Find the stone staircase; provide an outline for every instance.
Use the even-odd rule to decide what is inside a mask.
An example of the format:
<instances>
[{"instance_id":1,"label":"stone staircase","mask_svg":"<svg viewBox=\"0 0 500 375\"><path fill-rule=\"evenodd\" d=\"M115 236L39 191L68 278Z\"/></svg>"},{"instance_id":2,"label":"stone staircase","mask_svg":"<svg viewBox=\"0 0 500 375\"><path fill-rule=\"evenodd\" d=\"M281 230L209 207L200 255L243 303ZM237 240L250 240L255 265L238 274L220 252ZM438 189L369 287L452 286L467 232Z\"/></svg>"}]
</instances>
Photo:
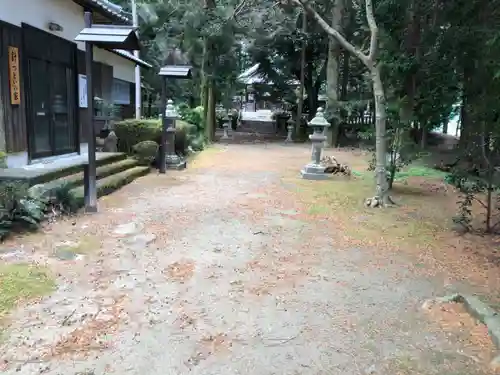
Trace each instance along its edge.
<instances>
[{"instance_id":1,"label":"stone staircase","mask_svg":"<svg viewBox=\"0 0 500 375\"><path fill-rule=\"evenodd\" d=\"M33 190L40 194L48 195L58 187L64 185L68 186L77 199L79 204L83 205L84 196L83 177L83 169L85 157L79 156L53 165L49 163L45 165L32 167L28 169L24 168L13 168L0 170L0 180L11 180L24 181L30 185ZM146 166L140 166L136 160L127 158L126 154L120 153L97 153L97 169L96 173L97 179L97 193L99 197L109 194L139 177L149 173L150 168Z\"/></svg>"}]
</instances>

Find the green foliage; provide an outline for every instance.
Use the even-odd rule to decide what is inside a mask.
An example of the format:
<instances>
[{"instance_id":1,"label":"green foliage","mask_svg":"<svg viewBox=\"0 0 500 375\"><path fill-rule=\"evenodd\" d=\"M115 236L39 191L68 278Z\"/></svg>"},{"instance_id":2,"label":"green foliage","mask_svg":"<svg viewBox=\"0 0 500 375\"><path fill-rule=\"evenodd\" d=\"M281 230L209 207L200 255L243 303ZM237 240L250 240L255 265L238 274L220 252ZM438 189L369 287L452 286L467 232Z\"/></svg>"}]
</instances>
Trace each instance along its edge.
<instances>
[{"instance_id":1,"label":"green foliage","mask_svg":"<svg viewBox=\"0 0 500 375\"><path fill-rule=\"evenodd\" d=\"M475 203L484 210L485 222L485 232L490 233L494 232L500 224L497 217L500 213L500 187L494 178L494 174L492 169L487 174L479 173L483 176L475 176L470 174L470 171L457 167L446 177L446 182L450 184L456 188L460 194L457 204L457 214L453 218L454 223L458 224L466 231L473 230L473 219L478 212L472 210L473 204ZM492 221L497 219L497 223Z\"/></svg>"},{"instance_id":2,"label":"green foliage","mask_svg":"<svg viewBox=\"0 0 500 375\"><path fill-rule=\"evenodd\" d=\"M11 231L24 229L33 230L38 229L45 216L45 212L49 203L42 199L31 196L28 192L29 185L21 182L0 182L0 239L5 238Z\"/></svg>"},{"instance_id":3,"label":"green foliage","mask_svg":"<svg viewBox=\"0 0 500 375\"><path fill-rule=\"evenodd\" d=\"M193 109L186 104L181 104L178 109L181 120L187 123L195 125L197 132L203 132L204 128L203 117L203 107L197 107Z\"/></svg>"},{"instance_id":4,"label":"green foliage","mask_svg":"<svg viewBox=\"0 0 500 375\"><path fill-rule=\"evenodd\" d=\"M133 146L140 142L149 141L153 141L160 145L161 141L161 121L157 119L143 119L139 120L133 119L129 119L115 123L115 132L118 138L118 150L129 154L133 154Z\"/></svg>"},{"instance_id":5,"label":"green foliage","mask_svg":"<svg viewBox=\"0 0 500 375\"><path fill-rule=\"evenodd\" d=\"M134 157L138 160L140 165L150 165L155 159L157 157L159 146L155 141L148 140L140 142L133 146Z\"/></svg>"},{"instance_id":6,"label":"green foliage","mask_svg":"<svg viewBox=\"0 0 500 375\"><path fill-rule=\"evenodd\" d=\"M392 103L386 107L389 127L386 131L387 153L386 168L388 187L392 188L397 173L410 164L421 157L421 153L413 141L409 136L409 132L410 126L402 122L399 118L399 103ZM373 143L375 138L374 130L367 130L359 133L360 137ZM373 171L376 169L375 153L369 163L368 170Z\"/></svg>"},{"instance_id":7,"label":"green foliage","mask_svg":"<svg viewBox=\"0 0 500 375\"><path fill-rule=\"evenodd\" d=\"M7 168L7 154L3 152L0 152L0 168Z\"/></svg>"},{"instance_id":8,"label":"green foliage","mask_svg":"<svg viewBox=\"0 0 500 375\"><path fill-rule=\"evenodd\" d=\"M118 139L118 147L119 151L134 155L134 145L146 141L151 141L161 144L161 133L162 129L161 120L156 119L144 120L140 120L131 119L115 123L115 129ZM203 133L203 129L196 124L192 124L182 120L176 120L175 144L176 152L185 154L190 146L194 149L199 149L201 143L197 140ZM188 110L184 109L185 118L192 118L195 122L199 117L199 113L195 110Z\"/></svg>"},{"instance_id":9,"label":"green foliage","mask_svg":"<svg viewBox=\"0 0 500 375\"><path fill-rule=\"evenodd\" d=\"M50 207L58 213L63 214L71 214L76 212L79 207L78 202L75 196L72 192L73 185L70 183L63 183L51 191L50 195L48 198L48 206Z\"/></svg>"},{"instance_id":10,"label":"green foliage","mask_svg":"<svg viewBox=\"0 0 500 375\"><path fill-rule=\"evenodd\" d=\"M21 181L7 181L5 182L0 182L0 240L4 238L14 231L33 230L38 230L42 222L46 219L48 214L69 214L74 212L78 209L78 205L74 196L70 190L72 186L63 184L52 190L50 196L46 197L30 189L28 184Z\"/></svg>"}]
</instances>

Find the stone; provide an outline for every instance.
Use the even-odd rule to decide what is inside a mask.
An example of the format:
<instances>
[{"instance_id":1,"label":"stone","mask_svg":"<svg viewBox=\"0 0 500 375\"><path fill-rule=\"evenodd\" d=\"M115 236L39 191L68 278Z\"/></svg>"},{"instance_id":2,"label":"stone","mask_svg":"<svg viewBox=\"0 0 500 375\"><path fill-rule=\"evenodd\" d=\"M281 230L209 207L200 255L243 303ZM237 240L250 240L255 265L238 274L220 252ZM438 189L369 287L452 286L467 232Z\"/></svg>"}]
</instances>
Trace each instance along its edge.
<instances>
[{"instance_id":1,"label":"stone","mask_svg":"<svg viewBox=\"0 0 500 375\"><path fill-rule=\"evenodd\" d=\"M495 356L491 362L490 361L490 366L494 371L498 371L500 368L500 356Z\"/></svg>"},{"instance_id":2,"label":"stone","mask_svg":"<svg viewBox=\"0 0 500 375\"><path fill-rule=\"evenodd\" d=\"M487 326L488 332L490 336L492 341L497 348L500 348L500 320L498 316L493 316L495 317L488 317L483 323Z\"/></svg>"},{"instance_id":3,"label":"stone","mask_svg":"<svg viewBox=\"0 0 500 375\"><path fill-rule=\"evenodd\" d=\"M114 131L111 131L105 139L104 138L102 151L105 152L116 152L118 151L117 144L118 138L115 133Z\"/></svg>"},{"instance_id":4,"label":"stone","mask_svg":"<svg viewBox=\"0 0 500 375\"><path fill-rule=\"evenodd\" d=\"M124 235L124 236L138 233L141 229L139 225L138 224L134 222L118 225L115 229L113 233L119 235Z\"/></svg>"},{"instance_id":5,"label":"stone","mask_svg":"<svg viewBox=\"0 0 500 375\"><path fill-rule=\"evenodd\" d=\"M303 179L316 180L326 180L331 179L330 174L328 174L324 173L324 167L318 164L312 163L308 163L301 171L301 175Z\"/></svg>"},{"instance_id":6,"label":"stone","mask_svg":"<svg viewBox=\"0 0 500 375\"><path fill-rule=\"evenodd\" d=\"M4 260L12 258L21 258L25 256L25 252L23 250L14 248L7 248L3 249L0 249L0 259Z\"/></svg>"},{"instance_id":7,"label":"stone","mask_svg":"<svg viewBox=\"0 0 500 375\"><path fill-rule=\"evenodd\" d=\"M76 260L82 257L81 256L81 255L76 252L72 249L68 247L69 248L59 248L54 250L54 256L60 260L67 261Z\"/></svg>"},{"instance_id":8,"label":"stone","mask_svg":"<svg viewBox=\"0 0 500 375\"><path fill-rule=\"evenodd\" d=\"M177 170L182 170L186 168L187 164L185 160L184 160L179 156L175 154L169 154L171 155L166 155L166 161L165 161L167 170L168 169Z\"/></svg>"},{"instance_id":9,"label":"stone","mask_svg":"<svg viewBox=\"0 0 500 375\"><path fill-rule=\"evenodd\" d=\"M134 245L137 245L146 246L155 241L156 239L156 235L154 234L139 234L134 236L127 239L127 243Z\"/></svg>"}]
</instances>

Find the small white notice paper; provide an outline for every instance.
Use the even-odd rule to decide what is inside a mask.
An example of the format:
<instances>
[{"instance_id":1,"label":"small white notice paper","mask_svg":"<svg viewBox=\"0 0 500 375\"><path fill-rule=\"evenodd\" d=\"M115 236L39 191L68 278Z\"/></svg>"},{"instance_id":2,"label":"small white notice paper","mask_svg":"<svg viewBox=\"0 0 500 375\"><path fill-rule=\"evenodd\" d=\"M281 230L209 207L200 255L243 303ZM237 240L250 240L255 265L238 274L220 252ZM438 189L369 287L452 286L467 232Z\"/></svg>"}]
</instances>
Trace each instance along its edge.
<instances>
[{"instance_id":1,"label":"small white notice paper","mask_svg":"<svg viewBox=\"0 0 500 375\"><path fill-rule=\"evenodd\" d=\"M87 86L87 79L86 75L79 74L78 77L79 100L79 107L82 108L88 108Z\"/></svg>"}]
</instances>

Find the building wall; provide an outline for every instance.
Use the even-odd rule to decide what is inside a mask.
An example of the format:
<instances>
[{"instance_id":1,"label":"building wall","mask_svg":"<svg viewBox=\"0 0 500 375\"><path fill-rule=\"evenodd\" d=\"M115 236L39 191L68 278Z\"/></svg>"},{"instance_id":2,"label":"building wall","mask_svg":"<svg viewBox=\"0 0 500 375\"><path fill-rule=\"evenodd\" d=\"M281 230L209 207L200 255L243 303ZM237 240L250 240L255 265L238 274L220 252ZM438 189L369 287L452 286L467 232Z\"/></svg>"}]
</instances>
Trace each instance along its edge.
<instances>
[{"instance_id":1,"label":"building wall","mask_svg":"<svg viewBox=\"0 0 500 375\"><path fill-rule=\"evenodd\" d=\"M0 111L2 115L0 118L0 136L4 135L0 142L0 146L4 149L1 151L14 152L22 151L27 149L26 109L26 102L23 96L24 77L21 65L20 70L21 100L19 105L11 105L10 94L8 59L8 47L10 46L19 48L19 58L21 64L24 55L22 49L22 35L21 28L0 22Z\"/></svg>"},{"instance_id":2,"label":"building wall","mask_svg":"<svg viewBox=\"0 0 500 375\"><path fill-rule=\"evenodd\" d=\"M22 96L21 105L17 106L10 106L10 100L6 102L5 98L9 99L8 64L6 60L7 49L9 45L19 47L20 59L23 60L21 24L24 23L67 40L72 41L84 27L83 8L70 0L14 0L0 0L0 22L0 38L0 91L4 100L0 105L0 128L0 151L13 152L26 151L27 147L26 114L24 92L21 92ZM99 83L101 87L101 94L110 99L113 77L131 83L135 81L134 72L135 64L132 62L106 50L94 48L94 60L100 64L99 71L103 72L102 77L105 81ZM51 21L63 27L62 32L54 32L49 30L48 25ZM84 43L77 43L77 47L80 51L84 51ZM24 90L24 78L21 70L21 90ZM78 70L81 75L85 72L81 68L79 63ZM133 106L132 100L130 106Z\"/></svg>"},{"instance_id":3,"label":"building wall","mask_svg":"<svg viewBox=\"0 0 500 375\"><path fill-rule=\"evenodd\" d=\"M74 39L84 27L83 8L77 4L70 0L15 0L15 7L12 0L0 0L0 20L19 26L24 22L30 25L73 42ZM106 50L94 48L94 60L114 67L114 77L130 82L134 82L134 63ZM48 28L48 22L55 22L63 27L63 31L59 32L50 31ZM79 42L77 45L79 50L84 50L84 43Z\"/></svg>"}]
</instances>

